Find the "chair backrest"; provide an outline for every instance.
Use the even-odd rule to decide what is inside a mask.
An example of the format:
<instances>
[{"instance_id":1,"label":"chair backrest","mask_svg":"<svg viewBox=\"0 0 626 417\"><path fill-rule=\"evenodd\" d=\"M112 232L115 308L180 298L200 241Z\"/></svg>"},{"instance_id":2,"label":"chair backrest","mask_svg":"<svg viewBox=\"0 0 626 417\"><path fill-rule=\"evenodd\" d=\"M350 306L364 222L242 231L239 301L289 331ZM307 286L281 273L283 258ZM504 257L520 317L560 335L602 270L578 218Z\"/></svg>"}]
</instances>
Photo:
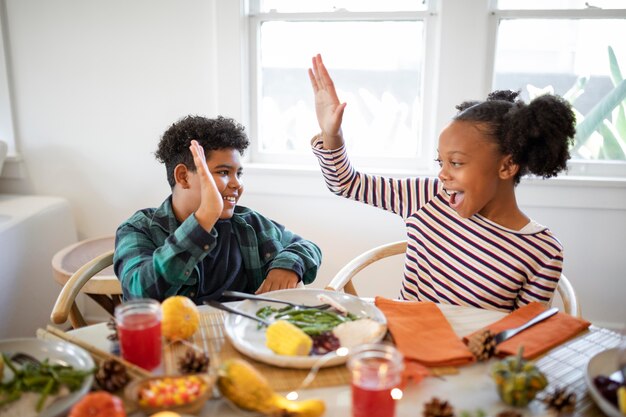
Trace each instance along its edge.
<instances>
[{"instance_id":1,"label":"chair backrest","mask_svg":"<svg viewBox=\"0 0 626 417\"><path fill-rule=\"evenodd\" d=\"M359 255L346 264L343 268L339 270L335 276L326 287L327 290L338 291L342 290L349 294L357 295L356 290L352 281L353 277L369 265L381 259L391 256L405 254L407 246L407 241L398 241L382 245L369 250ZM564 312L573 316L581 317L581 309L576 294L570 281L562 273L557 288L557 293L560 297L563 305Z\"/></svg>"},{"instance_id":2,"label":"chair backrest","mask_svg":"<svg viewBox=\"0 0 626 417\"><path fill-rule=\"evenodd\" d=\"M74 329L88 325L81 313L75 301L79 293L83 292L93 299L107 311L112 316L115 307L121 302L121 297L122 291L120 282L115 277L107 276L90 281L98 273L113 264L113 250L109 250L88 262L76 271L67 281L63 286L54 306L51 315L51 321L56 324L62 324L66 322L68 317ZM89 292L83 291L85 285L89 282Z\"/></svg>"}]
</instances>

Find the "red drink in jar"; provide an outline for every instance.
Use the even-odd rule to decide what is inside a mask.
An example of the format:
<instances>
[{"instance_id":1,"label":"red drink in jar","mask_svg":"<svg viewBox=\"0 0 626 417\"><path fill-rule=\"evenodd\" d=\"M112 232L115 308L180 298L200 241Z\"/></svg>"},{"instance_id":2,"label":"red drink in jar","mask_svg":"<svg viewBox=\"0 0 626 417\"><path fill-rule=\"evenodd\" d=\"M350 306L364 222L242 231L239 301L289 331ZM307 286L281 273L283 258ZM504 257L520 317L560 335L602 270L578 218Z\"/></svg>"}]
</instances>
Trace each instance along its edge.
<instances>
[{"instance_id":1,"label":"red drink in jar","mask_svg":"<svg viewBox=\"0 0 626 417\"><path fill-rule=\"evenodd\" d=\"M391 393L392 388L387 388L379 389L375 387L371 388L356 385L352 383L352 402L353 406L352 417L370 417L374 415L378 417L393 417L395 414L395 402L397 401L392 398Z\"/></svg>"},{"instance_id":2,"label":"red drink in jar","mask_svg":"<svg viewBox=\"0 0 626 417\"><path fill-rule=\"evenodd\" d=\"M402 354L394 346L383 344L372 344L356 347L351 353L348 362L348 366L352 374L352 417L368 417L374 415L378 417L395 417L395 400L391 392L401 383L401 375L404 367ZM395 397L401 398L401 394Z\"/></svg>"},{"instance_id":3,"label":"red drink in jar","mask_svg":"<svg viewBox=\"0 0 626 417\"><path fill-rule=\"evenodd\" d=\"M129 301L117 307L115 313L122 357L128 361L147 370L152 370L160 366L162 351L161 324L161 315L160 304L154 300L140 299Z\"/></svg>"}]
</instances>

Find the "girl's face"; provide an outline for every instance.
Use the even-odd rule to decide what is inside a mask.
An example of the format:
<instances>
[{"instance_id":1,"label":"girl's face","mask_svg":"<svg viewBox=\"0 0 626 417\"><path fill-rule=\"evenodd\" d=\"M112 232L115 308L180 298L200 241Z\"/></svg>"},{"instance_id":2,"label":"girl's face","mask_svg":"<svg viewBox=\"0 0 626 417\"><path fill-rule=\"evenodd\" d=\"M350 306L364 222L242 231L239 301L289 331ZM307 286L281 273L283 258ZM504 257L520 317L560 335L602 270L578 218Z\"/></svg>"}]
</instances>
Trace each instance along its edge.
<instances>
[{"instance_id":1,"label":"girl's face","mask_svg":"<svg viewBox=\"0 0 626 417\"><path fill-rule=\"evenodd\" d=\"M442 131L439 140L437 161L441 168L438 176L441 181L449 197L449 204L461 217L468 218L477 213L493 220L504 213L501 212L508 207L505 200L514 194L504 191L513 189L512 177L507 181L502 174L503 167L511 159L506 155L502 155L493 141L481 131L481 126L475 123L466 121L453 121Z\"/></svg>"}]
</instances>

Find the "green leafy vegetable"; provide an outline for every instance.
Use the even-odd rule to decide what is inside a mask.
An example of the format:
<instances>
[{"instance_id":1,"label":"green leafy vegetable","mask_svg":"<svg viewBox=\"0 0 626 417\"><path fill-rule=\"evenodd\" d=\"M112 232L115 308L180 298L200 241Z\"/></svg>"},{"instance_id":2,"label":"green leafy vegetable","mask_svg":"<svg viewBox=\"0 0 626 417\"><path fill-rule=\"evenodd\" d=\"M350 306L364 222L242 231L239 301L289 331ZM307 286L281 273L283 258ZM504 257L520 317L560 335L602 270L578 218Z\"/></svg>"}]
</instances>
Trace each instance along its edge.
<instances>
[{"instance_id":1,"label":"green leafy vegetable","mask_svg":"<svg viewBox=\"0 0 626 417\"><path fill-rule=\"evenodd\" d=\"M266 319L274 315L274 319L280 319L288 321L300 328L306 333L311 336L315 336L327 331L331 330L338 325L344 322L359 319L356 315L349 313L345 316L335 311L315 309L314 308L308 309L295 308L290 306L278 309L269 306L265 306L256 312L256 316Z\"/></svg>"},{"instance_id":2,"label":"green leafy vegetable","mask_svg":"<svg viewBox=\"0 0 626 417\"><path fill-rule=\"evenodd\" d=\"M70 391L74 391L80 388L85 378L94 372L94 370L77 370L70 366L58 364L51 364L47 359L40 363L27 363L19 367L6 356L2 353L4 363L10 368L13 373L13 378L9 381L5 383L0 383L0 406L10 403L19 399L23 392L33 392L41 394L36 406L37 412L41 411L48 396L57 394L62 386L66 386Z\"/></svg>"}]
</instances>

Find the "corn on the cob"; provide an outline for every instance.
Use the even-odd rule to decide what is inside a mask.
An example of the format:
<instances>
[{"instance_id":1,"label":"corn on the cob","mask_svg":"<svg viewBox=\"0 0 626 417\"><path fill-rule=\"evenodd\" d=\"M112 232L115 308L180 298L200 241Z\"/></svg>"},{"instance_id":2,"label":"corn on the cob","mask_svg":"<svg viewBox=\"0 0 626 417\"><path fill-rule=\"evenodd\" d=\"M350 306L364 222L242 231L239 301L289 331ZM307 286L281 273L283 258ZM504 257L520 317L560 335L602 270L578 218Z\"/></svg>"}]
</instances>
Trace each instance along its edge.
<instances>
[{"instance_id":1,"label":"corn on the cob","mask_svg":"<svg viewBox=\"0 0 626 417\"><path fill-rule=\"evenodd\" d=\"M290 322L283 320L278 320L267 327L266 336L266 346L277 354L293 356L307 356L311 350L314 341L302 330Z\"/></svg>"},{"instance_id":2,"label":"corn on the cob","mask_svg":"<svg viewBox=\"0 0 626 417\"><path fill-rule=\"evenodd\" d=\"M626 415L626 386L622 386L617 390L618 404L619 408L622 414Z\"/></svg>"}]
</instances>

